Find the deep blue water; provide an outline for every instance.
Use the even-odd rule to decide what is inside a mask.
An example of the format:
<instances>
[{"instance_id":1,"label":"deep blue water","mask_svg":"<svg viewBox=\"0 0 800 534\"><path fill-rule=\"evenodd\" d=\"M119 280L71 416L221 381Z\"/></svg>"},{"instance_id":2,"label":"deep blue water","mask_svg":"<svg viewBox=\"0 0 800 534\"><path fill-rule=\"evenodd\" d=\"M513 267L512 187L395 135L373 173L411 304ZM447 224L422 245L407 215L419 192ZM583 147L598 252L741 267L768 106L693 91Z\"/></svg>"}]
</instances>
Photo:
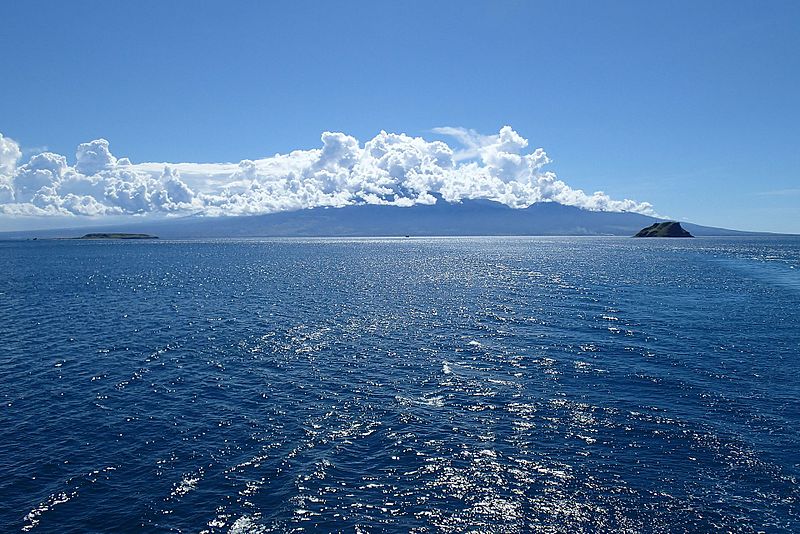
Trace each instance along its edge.
<instances>
[{"instance_id":1,"label":"deep blue water","mask_svg":"<svg viewBox=\"0 0 800 534\"><path fill-rule=\"evenodd\" d=\"M479 239L267 240L188 242L2 242L0 250L0 528L12 532L234 531L563 532L624 531L800 532L800 238L645 240L618 238Z\"/></svg>"}]
</instances>

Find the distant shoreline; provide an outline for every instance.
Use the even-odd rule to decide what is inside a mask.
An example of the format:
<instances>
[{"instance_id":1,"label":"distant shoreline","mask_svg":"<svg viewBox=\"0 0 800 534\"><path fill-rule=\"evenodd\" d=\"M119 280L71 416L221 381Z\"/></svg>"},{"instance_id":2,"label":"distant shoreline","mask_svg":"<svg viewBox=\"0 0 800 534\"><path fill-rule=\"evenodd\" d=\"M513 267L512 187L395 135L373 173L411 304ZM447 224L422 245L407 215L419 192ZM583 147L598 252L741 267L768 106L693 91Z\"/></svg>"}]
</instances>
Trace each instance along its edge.
<instances>
[{"instance_id":1,"label":"distant shoreline","mask_svg":"<svg viewBox=\"0 0 800 534\"><path fill-rule=\"evenodd\" d=\"M79 237L62 238L62 239L77 240L129 240L152 239L159 239L158 236L141 233L90 233Z\"/></svg>"},{"instance_id":2,"label":"distant shoreline","mask_svg":"<svg viewBox=\"0 0 800 534\"><path fill-rule=\"evenodd\" d=\"M427 235L422 234L405 236L391 235L351 235L347 236L337 235L279 236L272 235L254 236L173 236L165 237L153 236L145 238L98 238L72 237L0 237L0 242L65 241L143 241L180 242L233 241L257 241L261 240L294 242L299 241L366 241L370 240L409 241L431 239L447 240L470 239L520 239L556 239L573 238L581 240L630 239L641 241L630 236L610 235L573 235L567 234L507 235ZM771 235L700 236L695 238L700 240L711 239L800 239L800 235L794 234L777 234Z\"/></svg>"}]
</instances>

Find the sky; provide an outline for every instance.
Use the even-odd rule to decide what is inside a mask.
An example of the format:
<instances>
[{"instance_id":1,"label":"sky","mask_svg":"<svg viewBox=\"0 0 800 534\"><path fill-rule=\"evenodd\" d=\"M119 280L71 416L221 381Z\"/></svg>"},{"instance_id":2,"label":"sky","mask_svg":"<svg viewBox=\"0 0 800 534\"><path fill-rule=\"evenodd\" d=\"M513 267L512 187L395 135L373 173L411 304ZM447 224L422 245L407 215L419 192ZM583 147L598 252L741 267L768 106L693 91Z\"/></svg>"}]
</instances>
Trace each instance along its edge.
<instances>
[{"instance_id":1,"label":"sky","mask_svg":"<svg viewBox=\"0 0 800 534\"><path fill-rule=\"evenodd\" d=\"M145 215L243 214L358 202L407 204L432 201L431 192L452 200L484 196L518 207L547 199L594 209L635 211L725 228L800 233L800 2L579 2L575 1L397 2L42 2L5 2L0 23L0 231Z\"/></svg>"}]
</instances>

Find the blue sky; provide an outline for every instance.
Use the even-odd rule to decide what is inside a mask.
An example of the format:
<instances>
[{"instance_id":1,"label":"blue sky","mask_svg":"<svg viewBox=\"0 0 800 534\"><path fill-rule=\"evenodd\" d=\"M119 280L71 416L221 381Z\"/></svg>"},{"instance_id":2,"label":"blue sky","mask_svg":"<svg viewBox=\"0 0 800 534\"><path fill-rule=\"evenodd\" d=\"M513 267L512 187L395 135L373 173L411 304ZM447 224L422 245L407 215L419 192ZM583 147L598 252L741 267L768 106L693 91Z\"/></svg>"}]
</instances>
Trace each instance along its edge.
<instances>
[{"instance_id":1,"label":"blue sky","mask_svg":"<svg viewBox=\"0 0 800 534\"><path fill-rule=\"evenodd\" d=\"M102 137L110 141L113 154L137 162L236 162L321 146L322 131L344 132L364 143L382 130L455 143L432 130L440 126L463 127L489 136L507 124L531 143L529 148L544 147L552 161L547 167L573 188L651 203L658 213L697 223L743 229L800 232L800 31L799 2L285 2L6 2L0 34L3 62L0 89L0 132L23 150L19 165L42 149L65 155L72 166L77 144ZM0 225L14 226L6 215Z\"/></svg>"}]
</instances>

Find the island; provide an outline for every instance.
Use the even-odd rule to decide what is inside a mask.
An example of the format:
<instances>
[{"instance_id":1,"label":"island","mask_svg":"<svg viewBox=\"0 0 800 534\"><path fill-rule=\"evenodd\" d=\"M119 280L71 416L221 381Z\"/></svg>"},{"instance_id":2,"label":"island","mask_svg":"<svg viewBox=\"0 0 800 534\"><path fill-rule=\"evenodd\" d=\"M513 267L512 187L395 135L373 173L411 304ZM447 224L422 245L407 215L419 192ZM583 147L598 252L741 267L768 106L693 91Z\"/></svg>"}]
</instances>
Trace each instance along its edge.
<instances>
[{"instance_id":1,"label":"island","mask_svg":"<svg viewBox=\"0 0 800 534\"><path fill-rule=\"evenodd\" d=\"M695 237L683 228L679 222L661 222L659 223L655 223L641 230L632 237L651 237L687 238Z\"/></svg>"},{"instance_id":2,"label":"island","mask_svg":"<svg viewBox=\"0 0 800 534\"><path fill-rule=\"evenodd\" d=\"M153 235L138 233L90 233L80 237L73 239L89 240L112 239L158 239L158 237Z\"/></svg>"}]
</instances>

